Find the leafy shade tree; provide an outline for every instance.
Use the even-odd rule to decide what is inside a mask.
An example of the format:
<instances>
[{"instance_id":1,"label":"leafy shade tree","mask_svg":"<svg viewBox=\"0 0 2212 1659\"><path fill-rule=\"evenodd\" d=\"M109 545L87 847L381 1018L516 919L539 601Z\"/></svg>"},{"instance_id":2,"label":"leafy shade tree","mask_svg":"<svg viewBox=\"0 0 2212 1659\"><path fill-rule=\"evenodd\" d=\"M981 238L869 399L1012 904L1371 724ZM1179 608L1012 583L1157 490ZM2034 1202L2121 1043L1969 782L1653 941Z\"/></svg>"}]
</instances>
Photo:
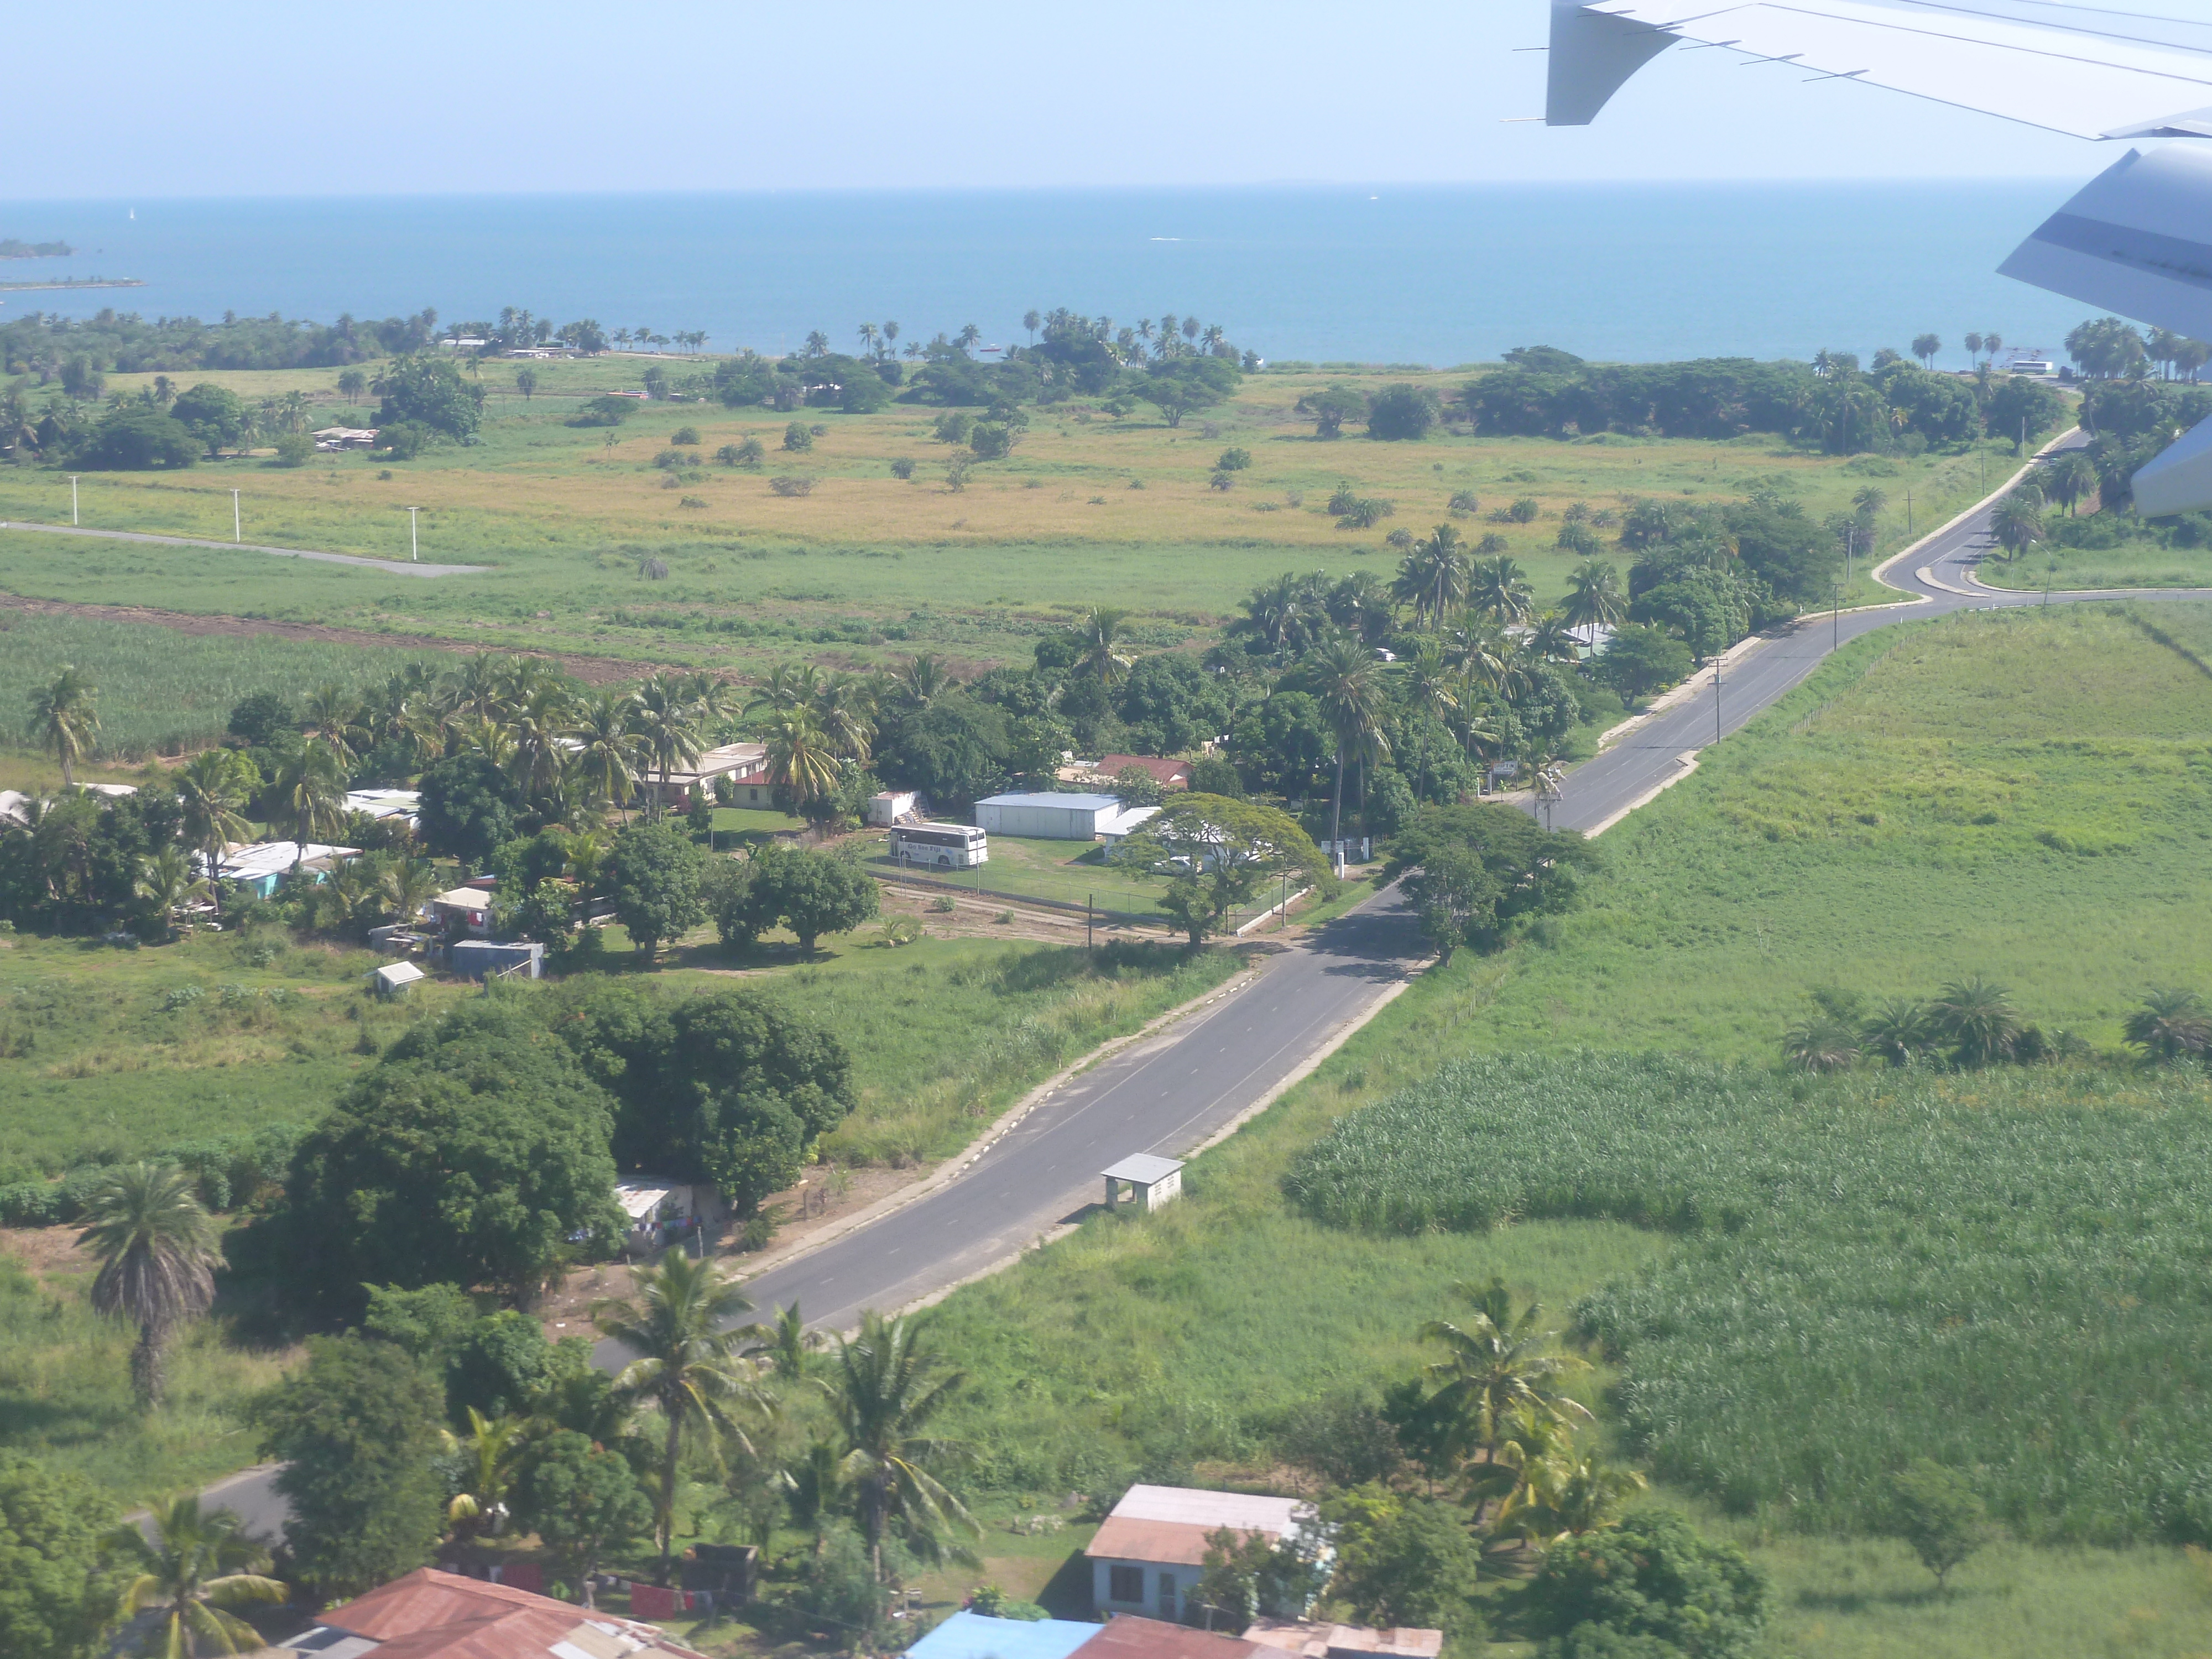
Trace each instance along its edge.
<instances>
[{"instance_id":1,"label":"leafy shade tree","mask_svg":"<svg viewBox=\"0 0 2212 1659\"><path fill-rule=\"evenodd\" d=\"M203 1511L198 1496L187 1493L153 1504L150 1539L134 1522L124 1522L110 1534L111 1545L132 1567L122 1585L114 1610L118 1620L128 1622L150 1614L139 1650L162 1659L192 1659L203 1653L242 1654L257 1650L264 1645L259 1633L231 1609L256 1603L282 1603L289 1594L283 1582L268 1576L270 1553L247 1537L240 1517L228 1509Z\"/></svg>"},{"instance_id":2,"label":"leafy shade tree","mask_svg":"<svg viewBox=\"0 0 2212 1659\"><path fill-rule=\"evenodd\" d=\"M942 1554L948 1534L979 1536L981 1529L963 1504L925 1466L954 1449L927 1431L930 1424L965 1382L964 1374L951 1368L927 1346L927 1322L920 1316L890 1318L866 1310L855 1336L837 1339L836 1373L821 1382L846 1446L844 1473L852 1484L872 1566L879 1583L883 1577L883 1540L892 1521L899 1522L908 1540L927 1555Z\"/></svg>"},{"instance_id":3,"label":"leafy shade tree","mask_svg":"<svg viewBox=\"0 0 2212 1659\"><path fill-rule=\"evenodd\" d=\"M465 379L457 365L442 358L417 355L399 358L382 378L379 424L416 423L453 440L472 438L481 422L483 396L483 387Z\"/></svg>"},{"instance_id":4,"label":"leafy shade tree","mask_svg":"<svg viewBox=\"0 0 2212 1659\"><path fill-rule=\"evenodd\" d=\"M815 849L771 845L762 848L752 860L747 902L758 927L781 923L797 935L802 951L811 956L822 934L849 932L878 915L880 896L875 880L850 860Z\"/></svg>"},{"instance_id":5,"label":"leafy shade tree","mask_svg":"<svg viewBox=\"0 0 2212 1659\"><path fill-rule=\"evenodd\" d=\"M1770 1595L1765 1577L1735 1545L1707 1541L1679 1514L1660 1509L1634 1512L1613 1529L1565 1538L1547 1549L1525 1602L1534 1633L1548 1639L1545 1651L1578 1659L1632 1655L1639 1659L1747 1659L1764 1626Z\"/></svg>"},{"instance_id":6,"label":"leafy shade tree","mask_svg":"<svg viewBox=\"0 0 2212 1659\"><path fill-rule=\"evenodd\" d=\"M1891 1478L1892 1527L1936 1577L1939 1594L1947 1589L1948 1572L1963 1563L1986 1538L1986 1507L1966 1480L1956 1472L1922 1457Z\"/></svg>"},{"instance_id":7,"label":"leafy shade tree","mask_svg":"<svg viewBox=\"0 0 2212 1659\"><path fill-rule=\"evenodd\" d=\"M2149 991L2141 1006L2126 1016L2122 1024L2126 1041L2151 1058L2169 1063L2203 1056L2212 1045L2212 1012L2195 991L2164 987Z\"/></svg>"},{"instance_id":8,"label":"leafy shade tree","mask_svg":"<svg viewBox=\"0 0 2212 1659\"><path fill-rule=\"evenodd\" d=\"M1112 854L1114 862L1138 870L1177 870L1159 907L1186 933L1193 947L1218 929L1231 911L1251 900L1262 882L1273 877L1313 881L1325 879L1328 867L1320 853L1296 821L1277 809L1241 799L1186 792L1171 799L1135 834L1126 838Z\"/></svg>"},{"instance_id":9,"label":"leafy shade tree","mask_svg":"<svg viewBox=\"0 0 2212 1659\"><path fill-rule=\"evenodd\" d=\"M733 1439L750 1454L752 1445L734 1413L740 1407L766 1409L769 1400L754 1383L749 1364L740 1356L740 1317L754 1307L710 1260L694 1260L672 1249L653 1265L632 1269L633 1290L629 1300L605 1304L594 1312L598 1329L634 1355L616 1378L617 1394L659 1410L663 1438L654 1517L660 1582L665 1583L671 1565L676 1484L686 1431L704 1433L719 1462L721 1439Z\"/></svg>"},{"instance_id":10,"label":"leafy shade tree","mask_svg":"<svg viewBox=\"0 0 2212 1659\"><path fill-rule=\"evenodd\" d=\"M414 1288L441 1282L489 1286L523 1302L568 1255L572 1235L617 1238L624 1224L612 1200L611 1100L527 1009L487 1000L415 1028L352 1085L295 1150L286 1180L284 1204L238 1245L242 1264L278 1280L299 1300L342 1316L358 1312L366 1284Z\"/></svg>"},{"instance_id":11,"label":"leafy shade tree","mask_svg":"<svg viewBox=\"0 0 2212 1659\"><path fill-rule=\"evenodd\" d=\"M1643 623L1623 623L1616 628L1592 665L1593 676L1626 698L1634 699L1677 684L1688 675L1694 665L1690 647L1662 628Z\"/></svg>"},{"instance_id":12,"label":"leafy shade tree","mask_svg":"<svg viewBox=\"0 0 2212 1659\"><path fill-rule=\"evenodd\" d=\"M443 1391L409 1353L390 1343L350 1335L308 1340L309 1359L255 1402L263 1455L285 1462L275 1484L292 1508L284 1538L297 1574L325 1597L351 1595L403 1575L427 1561L443 1532L442 1493L434 1460L441 1450L438 1425L444 1415Z\"/></svg>"},{"instance_id":13,"label":"leafy shade tree","mask_svg":"<svg viewBox=\"0 0 2212 1659\"><path fill-rule=\"evenodd\" d=\"M239 448L246 443L249 425L247 411L236 392L210 382L201 382L178 395L168 411L171 417L184 427L212 459L222 448Z\"/></svg>"},{"instance_id":14,"label":"leafy shade tree","mask_svg":"<svg viewBox=\"0 0 2212 1659\"><path fill-rule=\"evenodd\" d=\"M1407 384L1397 384L1385 388L1373 396L1368 411L1367 425L1368 437L1385 441L1417 441L1426 436L1441 417L1441 404L1435 391Z\"/></svg>"},{"instance_id":15,"label":"leafy shade tree","mask_svg":"<svg viewBox=\"0 0 2212 1659\"><path fill-rule=\"evenodd\" d=\"M514 838L516 799L512 786L496 763L481 751L471 750L441 759L423 770L417 784L420 793L418 823L423 844L434 854L456 858L478 866L489 862L498 847Z\"/></svg>"},{"instance_id":16,"label":"leafy shade tree","mask_svg":"<svg viewBox=\"0 0 2212 1659\"><path fill-rule=\"evenodd\" d=\"M1425 806L1392 838L1390 873L1414 868L1425 878L1408 888L1427 921L1430 905L1438 906L1437 927L1447 915L1459 925L1458 943L1488 950L1500 941L1506 924L1523 915L1562 913L1579 900L1581 874L1596 866L1596 851L1578 830L1545 831L1529 814L1493 803L1451 806ZM1462 861L1468 857L1478 862L1481 879Z\"/></svg>"},{"instance_id":17,"label":"leafy shade tree","mask_svg":"<svg viewBox=\"0 0 2212 1659\"><path fill-rule=\"evenodd\" d=\"M1179 356L1150 364L1146 375L1134 388L1135 396L1158 406L1170 428L1179 428L1186 414L1220 404L1242 381L1237 369L1224 359L1194 356Z\"/></svg>"},{"instance_id":18,"label":"leafy shade tree","mask_svg":"<svg viewBox=\"0 0 2212 1659\"><path fill-rule=\"evenodd\" d=\"M1377 1483L1337 1495L1322 1504L1321 1519L1333 1530L1336 1566L1329 1593L1349 1604L1356 1620L1370 1626L1439 1628L1462 1637L1480 1633L1475 1605L1480 1557L1461 1516L1450 1507L1430 1498L1403 1495Z\"/></svg>"},{"instance_id":19,"label":"leafy shade tree","mask_svg":"<svg viewBox=\"0 0 2212 1659\"><path fill-rule=\"evenodd\" d=\"M648 966L654 964L661 941L680 936L707 917L701 890L708 857L680 825L659 823L628 825L617 836L614 852L615 874L610 894L615 912Z\"/></svg>"},{"instance_id":20,"label":"leafy shade tree","mask_svg":"<svg viewBox=\"0 0 2212 1659\"><path fill-rule=\"evenodd\" d=\"M1364 420L1367 412L1367 397L1357 388L1334 384L1300 398L1296 410L1315 420L1316 438L1325 441L1340 439L1345 422Z\"/></svg>"},{"instance_id":21,"label":"leafy shade tree","mask_svg":"<svg viewBox=\"0 0 2212 1659\"><path fill-rule=\"evenodd\" d=\"M54 754L62 768L64 789L74 786L73 766L83 758L101 728L96 708L97 687L73 665L64 665L52 680L33 687L29 695L30 713L26 732L41 749Z\"/></svg>"},{"instance_id":22,"label":"leafy shade tree","mask_svg":"<svg viewBox=\"0 0 2212 1659\"><path fill-rule=\"evenodd\" d=\"M112 1583L103 1569L101 1541L112 1525L112 1507L93 1489L16 1453L0 1453L0 1651L15 1659L87 1659L106 1650L100 1637L114 1609Z\"/></svg>"},{"instance_id":23,"label":"leafy shade tree","mask_svg":"<svg viewBox=\"0 0 2212 1659\"><path fill-rule=\"evenodd\" d=\"M217 1257L213 1224L197 1197L197 1176L174 1166L141 1163L113 1168L101 1181L87 1200L87 1225L78 1239L101 1263L93 1285L92 1302L100 1313L126 1317L140 1328L131 1361L134 1389L143 1409L159 1405L164 1389L163 1349L178 1323L204 1313L213 1300L212 1267Z\"/></svg>"},{"instance_id":24,"label":"leafy shade tree","mask_svg":"<svg viewBox=\"0 0 2212 1659\"><path fill-rule=\"evenodd\" d=\"M584 1586L588 1607L591 1581L605 1553L623 1549L653 1527L653 1507L627 1459L579 1431L562 1430L544 1437L533 1447L518 1489L518 1520L562 1559L576 1582Z\"/></svg>"},{"instance_id":25,"label":"leafy shade tree","mask_svg":"<svg viewBox=\"0 0 2212 1659\"><path fill-rule=\"evenodd\" d=\"M86 433L75 454L76 464L91 471L180 470L193 465L200 448L192 434L173 416L143 404L131 404L112 410Z\"/></svg>"}]
</instances>

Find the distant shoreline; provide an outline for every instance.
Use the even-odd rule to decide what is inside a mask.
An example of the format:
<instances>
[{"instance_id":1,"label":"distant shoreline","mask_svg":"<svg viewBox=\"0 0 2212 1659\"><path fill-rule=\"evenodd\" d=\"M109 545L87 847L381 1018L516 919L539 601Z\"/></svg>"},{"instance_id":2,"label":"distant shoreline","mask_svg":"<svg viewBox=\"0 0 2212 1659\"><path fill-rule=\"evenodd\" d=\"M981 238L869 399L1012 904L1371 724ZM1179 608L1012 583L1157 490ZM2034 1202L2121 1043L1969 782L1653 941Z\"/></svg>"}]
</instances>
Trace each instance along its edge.
<instances>
[{"instance_id":1,"label":"distant shoreline","mask_svg":"<svg viewBox=\"0 0 2212 1659\"><path fill-rule=\"evenodd\" d=\"M96 277L82 279L64 278L40 281L0 281L0 291L18 291L49 289L114 289L137 288L145 285L143 279L111 279Z\"/></svg>"},{"instance_id":2,"label":"distant shoreline","mask_svg":"<svg viewBox=\"0 0 2212 1659\"><path fill-rule=\"evenodd\" d=\"M0 258L27 258L70 256L76 251L65 241L32 243L11 237L0 240Z\"/></svg>"}]
</instances>

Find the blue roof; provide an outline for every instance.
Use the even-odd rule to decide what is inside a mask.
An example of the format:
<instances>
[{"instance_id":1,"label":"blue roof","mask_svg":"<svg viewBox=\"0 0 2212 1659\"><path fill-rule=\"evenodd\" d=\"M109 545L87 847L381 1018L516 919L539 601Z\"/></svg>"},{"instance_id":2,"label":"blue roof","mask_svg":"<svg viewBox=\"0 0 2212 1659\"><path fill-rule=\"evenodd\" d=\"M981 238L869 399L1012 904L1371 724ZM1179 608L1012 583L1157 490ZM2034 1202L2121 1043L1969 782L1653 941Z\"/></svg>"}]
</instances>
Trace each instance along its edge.
<instances>
[{"instance_id":1,"label":"blue roof","mask_svg":"<svg viewBox=\"0 0 2212 1659\"><path fill-rule=\"evenodd\" d=\"M908 1659L1065 1659L1086 1641L1100 1634L1103 1626L1095 1623L1052 1620L1027 1621L994 1618L963 1610L954 1613L907 1649Z\"/></svg>"},{"instance_id":2,"label":"blue roof","mask_svg":"<svg viewBox=\"0 0 2212 1659\"><path fill-rule=\"evenodd\" d=\"M978 802L977 805L1056 806L1092 811L1120 807L1121 804L1119 796L1099 793L1032 792L1000 794Z\"/></svg>"}]
</instances>

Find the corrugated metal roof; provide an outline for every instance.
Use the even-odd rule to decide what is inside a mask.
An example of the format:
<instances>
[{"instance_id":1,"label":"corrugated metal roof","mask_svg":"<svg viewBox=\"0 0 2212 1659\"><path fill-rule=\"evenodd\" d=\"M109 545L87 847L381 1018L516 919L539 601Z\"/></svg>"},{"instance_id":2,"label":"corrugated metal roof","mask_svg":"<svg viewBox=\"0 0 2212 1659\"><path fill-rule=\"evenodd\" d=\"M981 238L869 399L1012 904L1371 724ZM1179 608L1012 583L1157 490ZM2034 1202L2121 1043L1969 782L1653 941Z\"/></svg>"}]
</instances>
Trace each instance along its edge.
<instances>
[{"instance_id":1,"label":"corrugated metal roof","mask_svg":"<svg viewBox=\"0 0 2212 1659\"><path fill-rule=\"evenodd\" d=\"M977 806L1056 807L1093 811L1120 808L1121 802L1117 795L1094 793L1040 792L1024 792L996 795L976 802Z\"/></svg>"},{"instance_id":2,"label":"corrugated metal roof","mask_svg":"<svg viewBox=\"0 0 2212 1659\"><path fill-rule=\"evenodd\" d=\"M542 1595L426 1568L418 1570L321 1615L323 1627L376 1641L373 1659L549 1659L562 1644L580 1648L579 1632L594 1638L586 1652L611 1640L626 1653L643 1656L690 1653L653 1626L596 1613Z\"/></svg>"},{"instance_id":3,"label":"corrugated metal roof","mask_svg":"<svg viewBox=\"0 0 2212 1659\"><path fill-rule=\"evenodd\" d=\"M1101 1627L1091 1622L1050 1620L1027 1621L990 1617L963 1610L954 1613L920 1638L907 1651L909 1659L1065 1659L1097 1635Z\"/></svg>"},{"instance_id":4,"label":"corrugated metal roof","mask_svg":"<svg viewBox=\"0 0 2212 1659\"><path fill-rule=\"evenodd\" d=\"M1279 1539L1295 1531L1312 1508L1300 1500L1139 1484L1130 1488L1103 1523L1085 1552L1091 1558L1175 1565L1203 1565L1207 1548L1206 1536L1223 1528Z\"/></svg>"}]
</instances>

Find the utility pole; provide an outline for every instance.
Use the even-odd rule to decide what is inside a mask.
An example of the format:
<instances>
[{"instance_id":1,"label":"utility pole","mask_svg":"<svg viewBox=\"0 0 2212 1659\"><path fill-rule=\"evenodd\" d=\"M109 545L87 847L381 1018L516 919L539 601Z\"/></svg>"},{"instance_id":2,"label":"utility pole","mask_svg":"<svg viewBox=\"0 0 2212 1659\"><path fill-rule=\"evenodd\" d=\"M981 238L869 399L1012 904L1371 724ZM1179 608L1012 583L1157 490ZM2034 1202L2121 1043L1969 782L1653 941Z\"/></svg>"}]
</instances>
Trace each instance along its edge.
<instances>
[{"instance_id":1,"label":"utility pole","mask_svg":"<svg viewBox=\"0 0 2212 1659\"><path fill-rule=\"evenodd\" d=\"M240 490L234 487L231 491L234 497L234 544L242 543L242 519L240 501Z\"/></svg>"},{"instance_id":2,"label":"utility pole","mask_svg":"<svg viewBox=\"0 0 2212 1659\"><path fill-rule=\"evenodd\" d=\"M1087 894L1085 922L1086 933L1086 951L1092 948L1092 919L1095 902L1095 894Z\"/></svg>"},{"instance_id":3,"label":"utility pole","mask_svg":"<svg viewBox=\"0 0 2212 1659\"><path fill-rule=\"evenodd\" d=\"M1905 493L1908 513L1908 542L1911 539L1913 532L1913 511L1911 490L1908 489Z\"/></svg>"},{"instance_id":4,"label":"utility pole","mask_svg":"<svg viewBox=\"0 0 2212 1659\"><path fill-rule=\"evenodd\" d=\"M1840 583L1833 586L1832 599L1832 623L1833 633L1832 649L1839 649L1840 640L1839 632L1839 605Z\"/></svg>"},{"instance_id":5,"label":"utility pole","mask_svg":"<svg viewBox=\"0 0 2212 1659\"><path fill-rule=\"evenodd\" d=\"M80 522L78 507L78 475L72 475L70 478L72 498L72 526L76 527Z\"/></svg>"},{"instance_id":6,"label":"utility pole","mask_svg":"<svg viewBox=\"0 0 2212 1659\"><path fill-rule=\"evenodd\" d=\"M417 514L420 509L415 506L410 506L407 507L410 516L410 562L419 562L419 538L417 532Z\"/></svg>"},{"instance_id":7,"label":"utility pole","mask_svg":"<svg viewBox=\"0 0 2212 1659\"><path fill-rule=\"evenodd\" d=\"M1721 689L1722 683L1720 657L1717 654L1713 660L1713 687L1715 693L1715 741L1717 744L1722 740L1722 708Z\"/></svg>"}]
</instances>

